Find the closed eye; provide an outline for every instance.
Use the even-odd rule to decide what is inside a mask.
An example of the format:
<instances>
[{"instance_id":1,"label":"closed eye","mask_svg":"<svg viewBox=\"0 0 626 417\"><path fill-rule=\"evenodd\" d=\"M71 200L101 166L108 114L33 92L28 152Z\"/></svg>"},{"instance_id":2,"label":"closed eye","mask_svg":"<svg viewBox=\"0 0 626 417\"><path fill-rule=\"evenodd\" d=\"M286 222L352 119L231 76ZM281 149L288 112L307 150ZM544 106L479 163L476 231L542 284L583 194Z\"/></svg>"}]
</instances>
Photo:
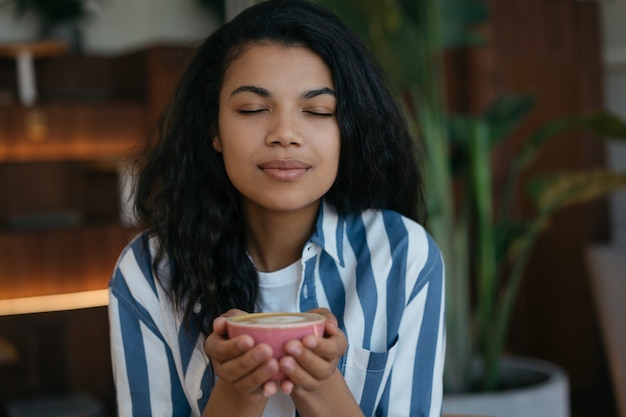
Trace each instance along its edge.
<instances>
[{"instance_id":1,"label":"closed eye","mask_svg":"<svg viewBox=\"0 0 626 417\"><path fill-rule=\"evenodd\" d=\"M318 111L307 110L303 112L310 114L314 116L321 117L330 117L334 116L334 113L330 112L320 111Z\"/></svg>"},{"instance_id":2,"label":"closed eye","mask_svg":"<svg viewBox=\"0 0 626 417\"><path fill-rule=\"evenodd\" d=\"M253 114L260 113L264 111L266 111L266 109L256 109L250 110L242 109L237 111L240 114Z\"/></svg>"}]
</instances>

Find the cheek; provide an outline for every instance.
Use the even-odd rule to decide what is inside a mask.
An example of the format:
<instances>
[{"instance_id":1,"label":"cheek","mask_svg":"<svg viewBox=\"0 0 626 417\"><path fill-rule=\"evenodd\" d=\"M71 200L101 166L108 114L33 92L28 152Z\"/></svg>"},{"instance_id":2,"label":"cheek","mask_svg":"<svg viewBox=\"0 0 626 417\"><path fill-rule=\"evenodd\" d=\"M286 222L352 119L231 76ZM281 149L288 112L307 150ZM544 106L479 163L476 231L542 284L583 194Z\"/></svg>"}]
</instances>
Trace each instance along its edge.
<instances>
[{"instance_id":1,"label":"cheek","mask_svg":"<svg viewBox=\"0 0 626 417\"><path fill-rule=\"evenodd\" d=\"M330 163L337 172L339 163L341 150L341 140L338 132L337 132L333 141L327 143L326 149L327 151L326 158Z\"/></svg>"},{"instance_id":2,"label":"cheek","mask_svg":"<svg viewBox=\"0 0 626 417\"><path fill-rule=\"evenodd\" d=\"M251 157L249 153L247 153L245 148L238 147L229 142L222 141L222 156L227 176L233 185L239 190L244 186L251 181L250 177L251 173Z\"/></svg>"},{"instance_id":3,"label":"cheek","mask_svg":"<svg viewBox=\"0 0 626 417\"><path fill-rule=\"evenodd\" d=\"M222 153L224 163L226 171L232 182L232 176L237 176L237 174L241 172L241 163L238 157L233 153L231 149L226 148Z\"/></svg>"}]
</instances>

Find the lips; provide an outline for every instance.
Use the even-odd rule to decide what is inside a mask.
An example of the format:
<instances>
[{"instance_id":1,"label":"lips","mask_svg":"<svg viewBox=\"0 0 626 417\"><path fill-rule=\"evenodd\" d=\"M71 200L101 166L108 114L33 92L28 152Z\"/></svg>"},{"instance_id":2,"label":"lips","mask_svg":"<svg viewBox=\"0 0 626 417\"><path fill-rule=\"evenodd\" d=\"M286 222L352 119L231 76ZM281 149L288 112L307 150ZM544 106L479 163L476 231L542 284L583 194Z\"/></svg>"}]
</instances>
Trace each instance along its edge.
<instances>
[{"instance_id":1,"label":"lips","mask_svg":"<svg viewBox=\"0 0 626 417\"><path fill-rule=\"evenodd\" d=\"M266 174L272 178L279 181L293 181L304 175L311 166L311 165L299 160L272 160L259 165L259 168Z\"/></svg>"}]
</instances>

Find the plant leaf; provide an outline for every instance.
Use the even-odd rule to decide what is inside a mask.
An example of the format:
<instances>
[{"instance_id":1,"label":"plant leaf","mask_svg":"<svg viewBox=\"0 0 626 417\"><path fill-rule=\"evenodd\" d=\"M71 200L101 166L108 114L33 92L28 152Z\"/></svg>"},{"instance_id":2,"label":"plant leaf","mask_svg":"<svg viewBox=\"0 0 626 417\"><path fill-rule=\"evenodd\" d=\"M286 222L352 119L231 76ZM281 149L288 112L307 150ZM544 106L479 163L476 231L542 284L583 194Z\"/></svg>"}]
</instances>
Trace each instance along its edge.
<instances>
[{"instance_id":1,"label":"plant leaf","mask_svg":"<svg viewBox=\"0 0 626 417\"><path fill-rule=\"evenodd\" d=\"M563 208L595 199L622 188L626 189L626 173L621 173L604 169L597 169L593 171L579 171L553 174L535 177L527 182L527 190L536 209L536 213L531 220L524 222L511 236L511 242L506 255L509 260L516 259L528 246L528 242L537 236L548 227L551 216Z\"/></svg>"},{"instance_id":2,"label":"plant leaf","mask_svg":"<svg viewBox=\"0 0 626 417\"><path fill-rule=\"evenodd\" d=\"M474 32L473 30L475 26L487 20L489 13L488 8L484 0L438 0L436 4L441 21L438 25L441 45L444 49L470 45L475 45L484 43L484 37ZM405 14L410 17L413 24L416 25L421 21L420 13L425 13L425 1L407 0L396 0Z\"/></svg>"},{"instance_id":3,"label":"plant leaf","mask_svg":"<svg viewBox=\"0 0 626 417\"><path fill-rule=\"evenodd\" d=\"M426 64L422 62L424 58L419 52L424 49L429 50L434 48L422 46L426 43L434 41L423 36L423 31L418 22L429 20L419 15L429 13L421 2L410 0L381 0L373 1L351 0L318 0L318 2L334 12L343 19L350 28L366 40L375 55L399 91L404 91L417 80L423 79L423 72ZM486 20L488 16L488 8L483 0L442 0L437 3L439 10L439 35L441 39L437 41L437 50L480 43L483 39L473 31L475 25Z\"/></svg>"},{"instance_id":4,"label":"plant leaf","mask_svg":"<svg viewBox=\"0 0 626 417\"><path fill-rule=\"evenodd\" d=\"M528 189L539 215L548 215L566 206L591 200L621 187L626 187L626 174L602 169L591 171L585 171L562 173L533 178L528 183Z\"/></svg>"},{"instance_id":5,"label":"plant leaf","mask_svg":"<svg viewBox=\"0 0 626 417\"><path fill-rule=\"evenodd\" d=\"M527 95L505 95L496 100L485 113L482 117L488 122L491 140L490 142L492 146L507 138L511 133L531 111L535 105L535 101L534 97Z\"/></svg>"},{"instance_id":6,"label":"plant leaf","mask_svg":"<svg viewBox=\"0 0 626 417\"><path fill-rule=\"evenodd\" d=\"M471 161L469 150L470 143L473 126L479 119L468 116L456 115L450 115L447 121L449 144L449 159L450 169L453 176L458 177L465 174Z\"/></svg>"},{"instance_id":7,"label":"plant leaf","mask_svg":"<svg viewBox=\"0 0 626 417\"><path fill-rule=\"evenodd\" d=\"M484 43L484 37L473 31L475 26L487 20L489 16L489 10L483 0L443 0L439 1L441 20L440 28L442 45L444 49L472 45L479 45Z\"/></svg>"},{"instance_id":8,"label":"plant leaf","mask_svg":"<svg viewBox=\"0 0 626 417\"><path fill-rule=\"evenodd\" d=\"M420 79L424 66L418 53L425 40L421 38L410 17L402 9L400 4L393 0L368 1L356 0L318 0L318 2L336 14L356 33L367 43L377 60L389 75L389 79L393 81L394 87L400 91L405 91L416 79Z\"/></svg>"},{"instance_id":9,"label":"plant leaf","mask_svg":"<svg viewBox=\"0 0 626 417\"><path fill-rule=\"evenodd\" d=\"M533 134L522 150L517 160L518 168L520 169L527 165L533 160L541 146L551 139L567 131L579 128L585 129L603 138L609 138L619 140L626 140L626 125L621 119L606 111L598 111L589 114L577 115L557 119L545 125Z\"/></svg>"},{"instance_id":10,"label":"plant leaf","mask_svg":"<svg viewBox=\"0 0 626 417\"><path fill-rule=\"evenodd\" d=\"M528 221L524 219L507 219L507 222L498 222L495 226L494 231L496 238L497 245L496 248L496 255L499 266L505 263L512 246L528 232L530 226Z\"/></svg>"},{"instance_id":11,"label":"plant leaf","mask_svg":"<svg viewBox=\"0 0 626 417\"><path fill-rule=\"evenodd\" d=\"M487 125L489 133L489 142L491 147L508 137L513 130L518 127L521 122L533 108L535 101L531 96L521 95L504 95L492 104L480 119L484 121ZM468 149L469 133L473 125L479 119L472 117L457 115L450 115L448 119L449 138L451 147L450 151L451 169L455 176L465 171L468 163Z\"/></svg>"}]
</instances>

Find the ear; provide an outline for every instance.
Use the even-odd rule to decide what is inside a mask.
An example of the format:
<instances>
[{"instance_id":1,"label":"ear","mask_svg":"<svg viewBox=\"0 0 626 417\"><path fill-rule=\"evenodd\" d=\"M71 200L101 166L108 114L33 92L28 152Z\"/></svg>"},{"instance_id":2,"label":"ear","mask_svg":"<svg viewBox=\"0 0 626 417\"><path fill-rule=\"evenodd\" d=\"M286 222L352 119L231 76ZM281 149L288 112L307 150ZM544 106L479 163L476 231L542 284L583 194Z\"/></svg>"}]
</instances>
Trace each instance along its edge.
<instances>
[{"instance_id":1,"label":"ear","mask_svg":"<svg viewBox=\"0 0 626 417\"><path fill-rule=\"evenodd\" d=\"M220 137L216 135L213 139L212 144L213 148L219 153L223 152L222 151L221 142L219 138Z\"/></svg>"}]
</instances>

